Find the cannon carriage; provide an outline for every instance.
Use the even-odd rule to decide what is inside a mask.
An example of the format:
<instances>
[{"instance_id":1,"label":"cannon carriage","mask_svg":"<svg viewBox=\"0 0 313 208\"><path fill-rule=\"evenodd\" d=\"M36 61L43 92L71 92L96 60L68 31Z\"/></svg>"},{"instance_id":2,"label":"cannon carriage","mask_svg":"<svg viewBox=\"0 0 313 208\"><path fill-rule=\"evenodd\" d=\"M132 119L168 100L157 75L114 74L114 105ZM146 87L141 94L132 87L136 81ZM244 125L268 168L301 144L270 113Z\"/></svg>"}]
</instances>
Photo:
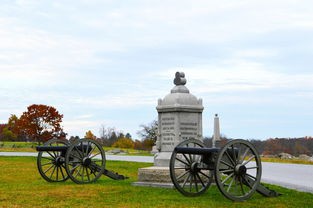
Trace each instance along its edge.
<instances>
[{"instance_id":1,"label":"cannon carriage","mask_svg":"<svg viewBox=\"0 0 313 208\"><path fill-rule=\"evenodd\" d=\"M53 139L47 142L42 146L37 146L36 149L38 152L37 163L37 167L40 174L47 182L63 182L70 178L74 182L80 184L90 183L94 182L103 175L105 175L115 180L122 180L128 178L105 168L106 162L105 153L101 145L94 140L86 139L80 139L70 144L67 140Z\"/></svg>"},{"instance_id":2,"label":"cannon carriage","mask_svg":"<svg viewBox=\"0 0 313 208\"><path fill-rule=\"evenodd\" d=\"M260 183L262 170L260 157L253 145L249 142L241 139L229 141L223 148L207 148L200 140L190 139L182 142L175 147L170 160L170 175L173 183L177 190L186 196L198 196L204 193L214 181L222 194L227 198L234 201L243 201L249 199L256 191L263 195L269 197L278 196L279 194L274 191L267 188Z\"/></svg>"}]
</instances>

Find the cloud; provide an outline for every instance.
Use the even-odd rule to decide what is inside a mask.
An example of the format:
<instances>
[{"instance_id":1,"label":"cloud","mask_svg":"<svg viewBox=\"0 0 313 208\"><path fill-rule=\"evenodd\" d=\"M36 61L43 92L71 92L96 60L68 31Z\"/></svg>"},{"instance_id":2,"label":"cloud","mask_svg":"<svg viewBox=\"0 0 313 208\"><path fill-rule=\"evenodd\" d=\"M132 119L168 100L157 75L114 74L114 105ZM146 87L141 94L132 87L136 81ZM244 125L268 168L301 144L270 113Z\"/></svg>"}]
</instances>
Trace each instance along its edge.
<instances>
[{"instance_id":1,"label":"cloud","mask_svg":"<svg viewBox=\"0 0 313 208\"><path fill-rule=\"evenodd\" d=\"M159 75L161 79L164 79L172 76L173 78L176 71L184 71L187 79L187 85L192 91L204 95L204 94L229 93L227 94L242 92L256 92L272 90L273 91L308 91L313 90L313 84L311 81L313 78L313 73L300 74L302 73L296 74L292 73L280 72L273 66L269 66L259 62L250 61L238 58L234 59L226 60L209 65L203 65L180 68L172 68L162 71Z\"/></svg>"}]
</instances>

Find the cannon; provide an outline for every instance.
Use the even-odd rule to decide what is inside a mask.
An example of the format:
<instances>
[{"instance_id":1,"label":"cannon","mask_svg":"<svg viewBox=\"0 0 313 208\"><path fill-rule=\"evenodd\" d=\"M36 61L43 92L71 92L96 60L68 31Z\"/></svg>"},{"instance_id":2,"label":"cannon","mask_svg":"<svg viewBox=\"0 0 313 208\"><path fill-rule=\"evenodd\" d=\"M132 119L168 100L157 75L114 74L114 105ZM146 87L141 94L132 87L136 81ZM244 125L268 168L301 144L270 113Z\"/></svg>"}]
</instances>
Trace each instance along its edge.
<instances>
[{"instance_id":1,"label":"cannon","mask_svg":"<svg viewBox=\"0 0 313 208\"><path fill-rule=\"evenodd\" d=\"M266 187L260 183L262 170L261 161L260 157L255 148L251 143L245 140L238 139L229 141L226 145L221 148L207 148L200 140L190 139L180 143L175 147L170 160L170 173L171 179L176 189L185 196L198 196L204 193L214 181L222 194L227 198L233 201L243 201L249 199L256 191L264 196L271 197L279 196L280 194Z\"/></svg>"},{"instance_id":2,"label":"cannon","mask_svg":"<svg viewBox=\"0 0 313 208\"><path fill-rule=\"evenodd\" d=\"M38 152L37 163L37 167L40 174L47 182L61 182L66 181L69 177L74 182L80 184L91 183L96 181L101 175L105 175L115 180L123 180L128 178L105 168L106 162L105 153L101 145L94 140L86 139L80 139L72 143L68 142L67 140L55 139L51 139L42 146L37 146L36 149Z\"/></svg>"}]
</instances>

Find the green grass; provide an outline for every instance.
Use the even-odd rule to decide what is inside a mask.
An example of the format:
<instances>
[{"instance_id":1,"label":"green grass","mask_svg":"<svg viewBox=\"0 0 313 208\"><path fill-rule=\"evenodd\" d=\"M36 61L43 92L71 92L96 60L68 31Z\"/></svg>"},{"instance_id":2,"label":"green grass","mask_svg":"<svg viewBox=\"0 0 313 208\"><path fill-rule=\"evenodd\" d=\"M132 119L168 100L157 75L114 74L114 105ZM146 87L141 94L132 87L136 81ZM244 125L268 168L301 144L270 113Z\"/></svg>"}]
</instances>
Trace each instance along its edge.
<instances>
[{"instance_id":1,"label":"green grass","mask_svg":"<svg viewBox=\"0 0 313 208\"><path fill-rule=\"evenodd\" d=\"M313 165L313 161L309 161L297 159L287 159L273 158L269 158L263 157L261 158L262 162L268 162L283 163L299 164L302 164Z\"/></svg>"},{"instance_id":2,"label":"green grass","mask_svg":"<svg viewBox=\"0 0 313 208\"><path fill-rule=\"evenodd\" d=\"M38 143L34 142L9 142L5 141L7 142L0 142L0 151L5 152L36 152L35 147L38 146Z\"/></svg>"},{"instance_id":3,"label":"green grass","mask_svg":"<svg viewBox=\"0 0 313 208\"><path fill-rule=\"evenodd\" d=\"M208 191L199 197L193 198L188 198L181 195L178 191L171 189L140 187L132 186L131 183L137 180L137 168L150 166L153 164L145 163L124 162L110 161L107 162L107 169L113 170L130 177L127 181L115 181L103 176L95 183L83 185L78 185L69 180L62 183L49 183L42 179L37 170L36 163L36 158L30 157L0 157L0 207L94 207L140 207L147 208L151 207L155 208L164 207L168 208L175 207L201 207L236 207L240 208L253 207L273 207L277 208L294 207L313 207L313 194L299 192L275 186L269 187L283 194L282 196L275 198L266 198L257 193L251 198L244 202L232 202L226 199L218 190L216 186L210 187Z\"/></svg>"}]
</instances>

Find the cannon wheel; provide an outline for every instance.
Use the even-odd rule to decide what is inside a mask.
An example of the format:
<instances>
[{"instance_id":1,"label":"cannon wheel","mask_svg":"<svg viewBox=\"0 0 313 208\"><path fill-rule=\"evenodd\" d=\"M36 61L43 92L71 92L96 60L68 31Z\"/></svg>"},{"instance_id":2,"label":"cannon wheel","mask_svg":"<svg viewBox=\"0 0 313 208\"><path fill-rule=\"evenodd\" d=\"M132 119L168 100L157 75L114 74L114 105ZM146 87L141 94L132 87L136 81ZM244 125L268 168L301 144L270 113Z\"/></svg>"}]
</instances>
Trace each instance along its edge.
<instances>
[{"instance_id":1,"label":"cannon wheel","mask_svg":"<svg viewBox=\"0 0 313 208\"><path fill-rule=\"evenodd\" d=\"M206 191L210 185L213 179L211 171L207 170L202 162L202 155L178 153L175 148L171 156L170 163L170 175L173 183L177 190L186 196L191 196L191 197L200 195ZM190 147L203 148L204 144L200 141L195 139L189 139L191 140L186 140L178 144L177 146L184 147Z\"/></svg>"},{"instance_id":2,"label":"cannon wheel","mask_svg":"<svg viewBox=\"0 0 313 208\"><path fill-rule=\"evenodd\" d=\"M236 201L243 201L251 197L256 190L260 182L262 169L261 165L261 161L259 156L256 150L253 145L249 142L244 140L239 139L237 140L233 140L227 143L220 151L217 158L215 165L215 171L214 171L216 183L219 189L224 196L231 200Z\"/></svg>"},{"instance_id":3,"label":"cannon wheel","mask_svg":"<svg viewBox=\"0 0 313 208\"><path fill-rule=\"evenodd\" d=\"M96 181L103 173L105 169L105 153L101 145L94 140L86 139L82 139L77 141L69 147L65 157L65 161L66 171L71 179L76 183L81 184L90 183Z\"/></svg>"},{"instance_id":4,"label":"cannon wheel","mask_svg":"<svg viewBox=\"0 0 313 208\"><path fill-rule=\"evenodd\" d=\"M65 181L69 178L67 173L65 169L65 155L62 155L61 152L57 151L50 151L44 152L40 151L38 154L37 161L37 167L40 174L46 181L51 182L61 182ZM67 140L55 139L48 140L45 144L44 142L44 146L68 146L69 144Z\"/></svg>"}]
</instances>

